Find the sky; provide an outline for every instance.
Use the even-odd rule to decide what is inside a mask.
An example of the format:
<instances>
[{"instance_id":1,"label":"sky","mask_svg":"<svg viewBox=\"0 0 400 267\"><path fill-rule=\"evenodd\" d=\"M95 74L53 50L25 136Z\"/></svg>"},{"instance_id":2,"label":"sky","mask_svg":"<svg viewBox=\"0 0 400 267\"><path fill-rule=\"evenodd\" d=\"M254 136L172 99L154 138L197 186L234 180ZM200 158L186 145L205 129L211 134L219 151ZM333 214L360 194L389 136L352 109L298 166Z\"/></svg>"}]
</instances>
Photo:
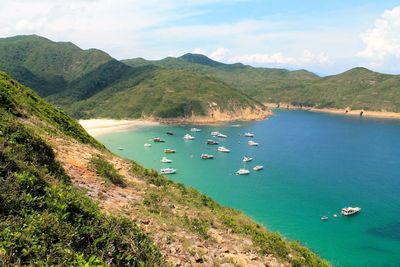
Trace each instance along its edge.
<instances>
[{"instance_id":1,"label":"sky","mask_svg":"<svg viewBox=\"0 0 400 267\"><path fill-rule=\"evenodd\" d=\"M84 49L98 48L118 59L141 57L148 59L161 59L168 56L179 56L189 52L205 54L211 58L226 63L240 62L259 67L275 67L293 69L307 69L321 75L335 74L357 66L363 66L379 72L400 74L400 1L384 0L376 1L364 0L239 0L70 0L0 0L0 37L7 37L25 34L37 34L55 41L70 41Z\"/></svg>"}]
</instances>

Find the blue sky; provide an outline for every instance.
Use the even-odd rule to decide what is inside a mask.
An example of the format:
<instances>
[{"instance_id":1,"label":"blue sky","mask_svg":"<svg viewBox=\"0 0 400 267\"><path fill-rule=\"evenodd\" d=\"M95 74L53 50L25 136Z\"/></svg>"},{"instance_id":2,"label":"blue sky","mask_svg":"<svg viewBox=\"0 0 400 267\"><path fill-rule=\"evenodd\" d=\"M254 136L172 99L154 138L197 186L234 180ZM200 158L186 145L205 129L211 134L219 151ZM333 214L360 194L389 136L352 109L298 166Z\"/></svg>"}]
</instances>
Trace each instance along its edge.
<instances>
[{"instance_id":1,"label":"blue sky","mask_svg":"<svg viewBox=\"0 0 400 267\"><path fill-rule=\"evenodd\" d=\"M334 74L356 66L363 66L377 71L400 74L400 3L392 0L374 1L348 0L344 1L284 0L279 1L265 0L148 0L144 1L130 0L1 0L2 8L0 12L0 36L5 37L21 34L38 34L56 41L71 41L83 48L99 48L119 59L139 57L150 59L159 59L168 56L178 56L188 52L202 53L216 60L228 63L239 62L255 66L278 67L293 69L305 68L323 75Z\"/></svg>"}]
</instances>

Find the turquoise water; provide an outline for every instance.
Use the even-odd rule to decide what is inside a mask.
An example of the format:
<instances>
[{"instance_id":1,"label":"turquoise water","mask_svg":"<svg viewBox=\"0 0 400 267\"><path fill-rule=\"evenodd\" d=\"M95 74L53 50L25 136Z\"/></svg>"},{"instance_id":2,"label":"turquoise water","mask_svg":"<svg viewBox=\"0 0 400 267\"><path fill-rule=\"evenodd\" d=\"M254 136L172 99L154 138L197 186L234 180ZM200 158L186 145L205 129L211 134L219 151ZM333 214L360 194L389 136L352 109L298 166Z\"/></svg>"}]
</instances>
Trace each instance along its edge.
<instances>
[{"instance_id":1,"label":"turquoise water","mask_svg":"<svg viewBox=\"0 0 400 267\"><path fill-rule=\"evenodd\" d=\"M301 111L277 111L276 116L261 122L241 123L241 127L219 126L198 126L203 132L191 133L197 139L193 141L183 141L183 135L189 132L190 126L161 126L144 128L135 131L115 133L97 138L114 152L127 158L134 159L147 167L159 169L163 166L171 166L178 169L178 174L168 176L173 180L192 186L223 204L241 210L270 229L281 233L291 239L299 240L336 266L400 266L400 121L371 119L341 116ZM208 146L204 143L210 136L210 132L216 130L228 135L228 139L219 139L220 143L233 151L228 155L216 151L217 146ZM237 176L233 173L243 166L242 158L246 154L254 158L248 167L260 164L266 166L262 172L253 172L248 176ZM351 217L332 217L335 213L339 214L341 208L350 205L362 207L362 213ZM167 156L174 161L171 165L160 164L164 148L175 148L178 152ZM255 134L254 140L260 143L260 147L249 147L246 143L249 139L239 135L249 131ZM143 144L150 138L158 136L165 138L167 143L152 143L152 148L144 148ZM200 160L200 153L211 153L216 156L214 160ZM319 219L323 215L329 216L329 220L324 222ZM174 136L165 135L166 130L174 132ZM124 151L119 151L117 147L124 147Z\"/></svg>"}]
</instances>

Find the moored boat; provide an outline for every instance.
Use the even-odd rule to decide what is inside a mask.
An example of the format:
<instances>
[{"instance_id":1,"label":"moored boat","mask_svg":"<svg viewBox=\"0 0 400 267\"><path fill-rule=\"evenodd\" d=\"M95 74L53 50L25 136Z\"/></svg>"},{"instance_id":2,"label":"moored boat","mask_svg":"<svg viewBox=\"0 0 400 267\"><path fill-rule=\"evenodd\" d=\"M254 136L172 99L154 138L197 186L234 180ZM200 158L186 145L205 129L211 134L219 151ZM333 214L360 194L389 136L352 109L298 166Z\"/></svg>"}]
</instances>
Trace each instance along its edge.
<instances>
[{"instance_id":1,"label":"moored boat","mask_svg":"<svg viewBox=\"0 0 400 267\"><path fill-rule=\"evenodd\" d=\"M172 163L172 160L167 158L168 157L164 157L161 159L161 163Z\"/></svg>"},{"instance_id":2,"label":"moored boat","mask_svg":"<svg viewBox=\"0 0 400 267\"><path fill-rule=\"evenodd\" d=\"M146 143L145 142L144 147L151 147L152 145L148 143Z\"/></svg>"},{"instance_id":3,"label":"moored boat","mask_svg":"<svg viewBox=\"0 0 400 267\"><path fill-rule=\"evenodd\" d=\"M251 146L257 146L260 144L254 141L250 140L249 142L248 140L248 145Z\"/></svg>"},{"instance_id":4,"label":"moored boat","mask_svg":"<svg viewBox=\"0 0 400 267\"><path fill-rule=\"evenodd\" d=\"M222 138L227 138L227 135L225 135L221 133L220 132L217 136L217 137Z\"/></svg>"},{"instance_id":5,"label":"moored boat","mask_svg":"<svg viewBox=\"0 0 400 267\"><path fill-rule=\"evenodd\" d=\"M359 207L344 207L346 208L342 208L341 213L342 215L347 216L353 215L360 212L361 210L361 208Z\"/></svg>"},{"instance_id":6,"label":"moored boat","mask_svg":"<svg viewBox=\"0 0 400 267\"><path fill-rule=\"evenodd\" d=\"M243 169L239 169L236 173L238 175L246 175L250 174L250 171L246 169L242 168Z\"/></svg>"},{"instance_id":7,"label":"moored boat","mask_svg":"<svg viewBox=\"0 0 400 267\"><path fill-rule=\"evenodd\" d=\"M174 133L169 131L165 133L168 135L174 135Z\"/></svg>"},{"instance_id":8,"label":"moored boat","mask_svg":"<svg viewBox=\"0 0 400 267\"><path fill-rule=\"evenodd\" d=\"M164 153L176 153L176 150L167 148L168 149L164 149Z\"/></svg>"},{"instance_id":9,"label":"moored boat","mask_svg":"<svg viewBox=\"0 0 400 267\"><path fill-rule=\"evenodd\" d=\"M217 150L221 152L228 153L230 152L230 150L222 146L220 146L220 148L219 146Z\"/></svg>"},{"instance_id":10,"label":"moored boat","mask_svg":"<svg viewBox=\"0 0 400 267\"><path fill-rule=\"evenodd\" d=\"M214 157L214 155L206 154L202 154L201 157L201 159L213 159Z\"/></svg>"},{"instance_id":11,"label":"moored boat","mask_svg":"<svg viewBox=\"0 0 400 267\"><path fill-rule=\"evenodd\" d=\"M328 218L327 216L322 216L321 219L321 221L325 221L329 219Z\"/></svg>"},{"instance_id":12,"label":"moored boat","mask_svg":"<svg viewBox=\"0 0 400 267\"><path fill-rule=\"evenodd\" d=\"M190 131L193 132L199 132L202 130L198 128L191 128Z\"/></svg>"},{"instance_id":13,"label":"moored boat","mask_svg":"<svg viewBox=\"0 0 400 267\"><path fill-rule=\"evenodd\" d=\"M154 140L152 141L157 142L164 142L166 141L158 137L152 139Z\"/></svg>"},{"instance_id":14,"label":"moored boat","mask_svg":"<svg viewBox=\"0 0 400 267\"><path fill-rule=\"evenodd\" d=\"M252 158L247 156L244 156L243 161L244 162L248 162L252 161Z\"/></svg>"},{"instance_id":15,"label":"moored boat","mask_svg":"<svg viewBox=\"0 0 400 267\"><path fill-rule=\"evenodd\" d=\"M243 135L246 137L254 137L254 135L255 134L251 133L248 132Z\"/></svg>"},{"instance_id":16,"label":"moored boat","mask_svg":"<svg viewBox=\"0 0 400 267\"><path fill-rule=\"evenodd\" d=\"M122 150L121 151L125 149L122 147L118 147L118 150Z\"/></svg>"},{"instance_id":17,"label":"moored boat","mask_svg":"<svg viewBox=\"0 0 400 267\"><path fill-rule=\"evenodd\" d=\"M160 170L160 173L163 174L175 174L177 170L173 168L164 168Z\"/></svg>"},{"instance_id":18,"label":"moored boat","mask_svg":"<svg viewBox=\"0 0 400 267\"><path fill-rule=\"evenodd\" d=\"M221 133L217 131L214 131L210 133L212 134L211 135L213 136L217 136Z\"/></svg>"},{"instance_id":19,"label":"moored boat","mask_svg":"<svg viewBox=\"0 0 400 267\"><path fill-rule=\"evenodd\" d=\"M185 134L183 138L186 140L193 140L196 138L194 137L189 134Z\"/></svg>"},{"instance_id":20,"label":"moored boat","mask_svg":"<svg viewBox=\"0 0 400 267\"><path fill-rule=\"evenodd\" d=\"M253 170L255 171L259 171L263 169L264 167L262 165L258 165L254 167Z\"/></svg>"},{"instance_id":21,"label":"moored boat","mask_svg":"<svg viewBox=\"0 0 400 267\"><path fill-rule=\"evenodd\" d=\"M210 145L216 145L220 144L216 141L209 139L208 141L207 139L207 144Z\"/></svg>"}]
</instances>

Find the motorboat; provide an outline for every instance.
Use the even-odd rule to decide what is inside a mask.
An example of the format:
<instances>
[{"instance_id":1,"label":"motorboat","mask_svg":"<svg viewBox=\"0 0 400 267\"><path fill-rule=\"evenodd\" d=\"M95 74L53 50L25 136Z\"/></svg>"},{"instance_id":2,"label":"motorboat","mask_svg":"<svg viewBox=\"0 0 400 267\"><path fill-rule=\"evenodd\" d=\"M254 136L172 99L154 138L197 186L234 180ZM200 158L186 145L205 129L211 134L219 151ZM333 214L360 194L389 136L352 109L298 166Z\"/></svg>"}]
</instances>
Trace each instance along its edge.
<instances>
[{"instance_id":1,"label":"motorboat","mask_svg":"<svg viewBox=\"0 0 400 267\"><path fill-rule=\"evenodd\" d=\"M263 169L264 167L262 165L258 165L254 167L253 170L255 171L259 171Z\"/></svg>"},{"instance_id":2,"label":"motorboat","mask_svg":"<svg viewBox=\"0 0 400 267\"><path fill-rule=\"evenodd\" d=\"M125 149L122 147L118 147L118 151L119 149L121 151Z\"/></svg>"},{"instance_id":3,"label":"motorboat","mask_svg":"<svg viewBox=\"0 0 400 267\"><path fill-rule=\"evenodd\" d=\"M174 133L169 131L165 133L168 135L174 135Z\"/></svg>"},{"instance_id":4,"label":"motorboat","mask_svg":"<svg viewBox=\"0 0 400 267\"><path fill-rule=\"evenodd\" d=\"M238 175L246 175L250 174L250 171L246 169L242 168L243 169L239 169L236 173Z\"/></svg>"},{"instance_id":5,"label":"motorboat","mask_svg":"<svg viewBox=\"0 0 400 267\"><path fill-rule=\"evenodd\" d=\"M220 144L216 141L209 139L208 141L207 139L207 144L210 145L216 145Z\"/></svg>"},{"instance_id":6,"label":"motorboat","mask_svg":"<svg viewBox=\"0 0 400 267\"><path fill-rule=\"evenodd\" d=\"M202 130L198 128L191 128L190 131L193 132L199 132Z\"/></svg>"},{"instance_id":7,"label":"motorboat","mask_svg":"<svg viewBox=\"0 0 400 267\"><path fill-rule=\"evenodd\" d=\"M176 153L176 150L172 149L164 149L164 153Z\"/></svg>"},{"instance_id":8,"label":"motorboat","mask_svg":"<svg viewBox=\"0 0 400 267\"><path fill-rule=\"evenodd\" d=\"M148 143L146 143L145 142L144 147L151 147L152 145Z\"/></svg>"},{"instance_id":9,"label":"motorboat","mask_svg":"<svg viewBox=\"0 0 400 267\"><path fill-rule=\"evenodd\" d=\"M162 168L160 171L161 174L175 174L177 170L173 168Z\"/></svg>"},{"instance_id":10,"label":"motorboat","mask_svg":"<svg viewBox=\"0 0 400 267\"><path fill-rule=\"evenodd\" d=\"M260 144L254 141L251 140L247 142L249 146L257 146Z\"/></svg>"},{"instance_id":11,"label":"motorboat","mask_svg":"<svg viewBox=\"0 0 400 267\"><path fill-rule=\"evenodd\" d=\"M244 156L243 161L244 162L248 162L252 161L252 158L247 156Z\"/></svg>"},{"instance_id":12,"label":"motorboat","mask_svg":"<svg viewBox=\"0 0 400 267\"><path fill-rule=\"evenodd\" d=\"M230 150L222 146L220 146L220 148L219 146L217 150L221 152L228 153L230 152Z\"/></svg>"},{"instance_id":13,"label":"motorboat","mask_svg":"<svg viewBox=\"0 0 400 267\"><path fill-rule=\"evenodd\" d=\"M158 137L152 139L154 140L152 141L157 142L164 142L166 141Z\"/></svg>"},{"instance_id":14,"label":"motorboat","mask_svg":"<svg viewBox=\"0 0 400 267\"><path fill-rule=\"evenodd\" d=\"M341 213L342 215L347 216L353 215L360 212L361 210L361 208L359 207L344 207L346 208L342 208Z\"/></svg>"},{"instance_id":15,"label":"motorboat","mask_svg":"<svg viewBox=\"0 0 400 267\"><path fill-rule=\"evenodd\" d=\"M248 132L243 135L246 137L254 137L254 135L255 134L251 133Z\"/></svg>"},{"instance_id":16,"label":"motorboat","mask_svg":"<svg viewBox=\"0 0 400 267\"><path fill-rule=\"evenodd\" d=\"M322 216L321 219L321 221L327 221L328 219L328 217L326 216Z\"/></svg>"},{"instance_id":17,"label":"motorboat","mask_svg":"<svg viewBox=\"0 0 400 267\"><path fill-rule=\"evenodd\" d=\"M213 159L214 157L214 155L206 154L202 154L201 157L201 159Z\"/></svg>"},{"instance_id":18,"label":"motorboat","mask_svg":"<svg viewBox=\"0 0 400 267\"><path fill-rule=\"evenodd\" d=\"M161 163L172 163L172 160L167 158L168 157L164 157L161 159Z\"/></svg>"},{"instance_id":19,"label":"motorboat","mask_svg":"<svg viewBox=\"0 0 400 267\"><path fill-rule=\"evenodd\" d=\"M227 138L227 135L225 135L221 133L220 132L217 136L217 137L222 138Z\"/></svg>"},{"instance_id":20,"label":"motorboat","mask_svg":"<svg viewBox=\"0 0 400 267\"><path fill-rule=\"evenodd\" d=\"M221 133L217 131L214 131L210 133L212 134L211 135L213 136L217 136Z\"/></svg>"},{"instance_id":21,"label":"motorboat","mask_svg":"<svg viewBox=\"0 0 400 267\"><path fill-rule=\"evenodd\" d=\"M193 140L196 138L194 137L189 134L185 134L183 138L186 140Z\"/></svg>"}]
</instances>

